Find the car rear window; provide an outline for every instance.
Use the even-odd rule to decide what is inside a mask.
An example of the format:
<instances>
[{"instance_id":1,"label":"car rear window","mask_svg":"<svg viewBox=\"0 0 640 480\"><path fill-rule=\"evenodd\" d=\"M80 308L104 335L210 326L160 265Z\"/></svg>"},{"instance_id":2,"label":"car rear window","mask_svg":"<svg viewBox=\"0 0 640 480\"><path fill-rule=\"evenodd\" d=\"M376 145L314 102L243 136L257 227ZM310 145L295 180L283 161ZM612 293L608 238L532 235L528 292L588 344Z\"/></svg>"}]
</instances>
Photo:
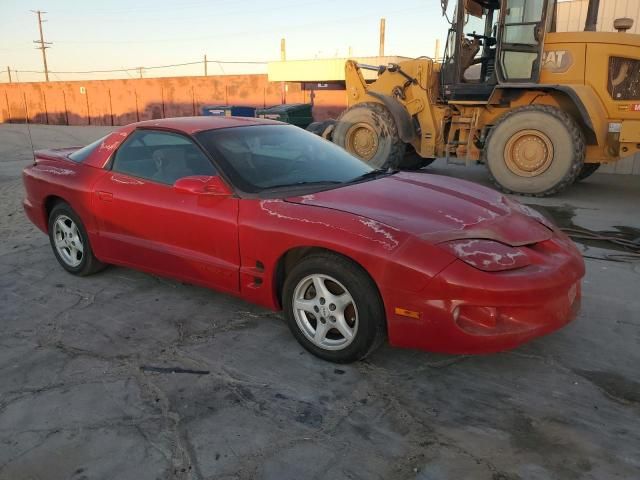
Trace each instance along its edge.
<instances>
[{"instance_id":1,"label":"car rear window","mask_svg":"<svg viewBox=\"0 0 640 480\"><path fill-rule=\"evenodd\" d=\"M95 141L90 144L83 147L68 155L68 158L75 162L82 162L111 134L108 134Z\"/></svg>"}]
</instances>

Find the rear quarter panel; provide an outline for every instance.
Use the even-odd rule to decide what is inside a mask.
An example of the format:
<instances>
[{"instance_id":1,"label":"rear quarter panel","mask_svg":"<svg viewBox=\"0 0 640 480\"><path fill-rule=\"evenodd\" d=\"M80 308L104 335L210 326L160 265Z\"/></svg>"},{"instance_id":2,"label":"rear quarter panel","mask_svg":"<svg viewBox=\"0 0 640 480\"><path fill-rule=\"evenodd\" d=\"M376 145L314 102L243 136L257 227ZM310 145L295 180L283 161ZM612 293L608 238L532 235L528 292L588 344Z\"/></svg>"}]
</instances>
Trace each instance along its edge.
<instances>
[{"instance_id":1,"label":"rear quarter panel","mask_svg":"<svg viewBox=\"0 0 640 480\"><path fill-rule=\"evenodd\" d=\"M76 163L70 160L50 160L39 160L37 164L26 167L23 171L23 179L26 193L24 203L27 214L36 226L46 233L48 229L47 207L47 201L53 197L59 198L70 205L75 212L79 215L90 237L97 234L96 224L91 208L91 187L99 177L105 173L103 170L80 163Z\"/></svg>"},{"instance_id":2,"label":"rear quarter panel","mask_svg":"<svg viewBox=\"0 0 640 480\"><path fill-rule=\"evenodd\" d=\"M26 167L23 171L23 179L25 190L24 208L28 217L38 228L47 233L48 227L48 222L46 205L48 200L54 197L60 198L71 206L81 218L90 237L97 234L97 227L94 215L91 210L92 204L92 187L100 176L104 174L103 168L108 162L112 154L135 127L127 126L113 132L107 136L98 148L83 162L77 163L58 155L53 157L45 155L41 158L37 158L37 163Z\"/></svg>"}]
</instances>

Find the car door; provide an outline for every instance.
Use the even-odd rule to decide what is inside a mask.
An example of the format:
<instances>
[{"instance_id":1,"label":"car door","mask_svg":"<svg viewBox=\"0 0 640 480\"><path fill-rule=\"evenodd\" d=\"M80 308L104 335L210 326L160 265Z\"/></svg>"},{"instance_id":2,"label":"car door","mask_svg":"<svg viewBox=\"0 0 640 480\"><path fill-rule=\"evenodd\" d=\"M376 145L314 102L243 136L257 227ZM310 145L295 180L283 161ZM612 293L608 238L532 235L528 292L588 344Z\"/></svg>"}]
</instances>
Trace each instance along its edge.
<instances>
[{"instance_id":1,"label":"car door","mask_svg":"<svg viewBox=\"0 0 640 480\"><path fill-rule=\"evenodd\" d=\"M100 179L94 187L94 209L97 217L101 247L106 261L133 267L228 291L238 291L239 256L237 227L238 199L230 195L209 195L183 191L174 188L173 183L180 178L197 175L216 176L217 172L209 159L189 137L176 132L146 129L139 129L131 133L115 153L110 163L111 171Z\"/></svg>"}]
</instances>

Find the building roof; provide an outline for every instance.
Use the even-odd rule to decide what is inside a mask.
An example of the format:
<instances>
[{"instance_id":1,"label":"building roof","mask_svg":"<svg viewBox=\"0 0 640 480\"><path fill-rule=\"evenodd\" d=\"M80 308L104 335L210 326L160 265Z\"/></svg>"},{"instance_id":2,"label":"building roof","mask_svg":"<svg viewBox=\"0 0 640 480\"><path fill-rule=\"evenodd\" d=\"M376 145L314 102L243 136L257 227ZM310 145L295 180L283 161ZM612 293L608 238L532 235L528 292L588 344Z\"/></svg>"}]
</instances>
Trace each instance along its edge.
<instances>
[{"instance_id":1,"label":"building roof","mask_svg":"<svg viewBox=\"0 0 640 480\"><path fill-rule=\"evenodd\" d=\"M332 58L324 59L300 60L269 62L267 68L269 81L313 82L333 82L345 80L345 64L348 58ZM376 65L387 65L390 63L398 63L405 60L409 60L409 57L395 56L387 56L383 57L355 57L351 59L363 64ZM377 71L362 70L362 74L366 80L373 80L377 78Z\"/></svg>"}]
</instances>

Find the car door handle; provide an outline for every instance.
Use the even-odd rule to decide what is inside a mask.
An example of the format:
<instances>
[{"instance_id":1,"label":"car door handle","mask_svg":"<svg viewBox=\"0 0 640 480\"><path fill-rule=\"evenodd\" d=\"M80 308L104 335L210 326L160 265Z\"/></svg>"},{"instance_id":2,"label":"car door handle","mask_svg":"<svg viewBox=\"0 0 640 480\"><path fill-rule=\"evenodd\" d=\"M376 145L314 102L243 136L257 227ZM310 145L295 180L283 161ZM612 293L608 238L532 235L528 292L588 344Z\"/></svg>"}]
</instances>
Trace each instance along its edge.
<instances>
[{"instance_id":1,"label":"car door handle","mask_svg":"<svg viewBox=\"0 0 640 480\"><path fill-rule=\"evenodd\" d=\"M111 192L99 191L97 192L99 200L108 201L112 201L113 197L113 195Z\"/></svg>"}]
</instances>

